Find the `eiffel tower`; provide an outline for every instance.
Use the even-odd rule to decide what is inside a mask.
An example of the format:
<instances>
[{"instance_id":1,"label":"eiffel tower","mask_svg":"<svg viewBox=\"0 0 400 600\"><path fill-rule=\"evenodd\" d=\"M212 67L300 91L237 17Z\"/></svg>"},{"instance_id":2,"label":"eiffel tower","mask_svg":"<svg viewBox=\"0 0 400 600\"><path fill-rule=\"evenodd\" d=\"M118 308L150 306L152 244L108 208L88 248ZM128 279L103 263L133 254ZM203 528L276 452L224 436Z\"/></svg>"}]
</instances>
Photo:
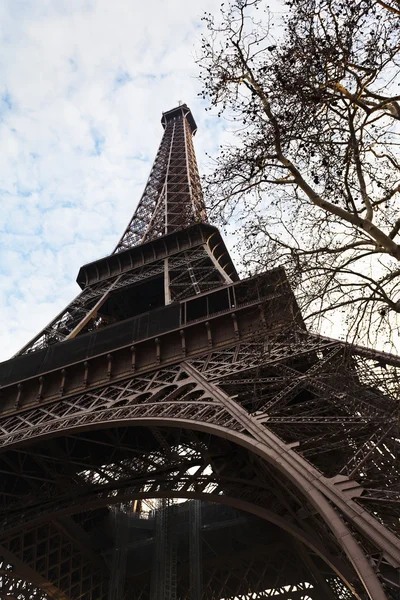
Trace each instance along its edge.
<instances>
[{"instance_id":1,"label":"eiffel tower","mask_svg":"<svg viewBox=\"0 0 400 600\"><path fill-rule=\"evenodd\" d=\"M278 600L400 599L399 482L399 357L312 334L305 327L283 268L240 280L218 229L208 223L192 140L197 124L185 103L162 115L163 137L138 207L112 254L81 267L77 279L82 292L13 358L0 364L1 397L0 402L0 599L114 600L206 600L271 598ZM143 511L150 498L152 511Z\"/></svg>"}]
</instances>

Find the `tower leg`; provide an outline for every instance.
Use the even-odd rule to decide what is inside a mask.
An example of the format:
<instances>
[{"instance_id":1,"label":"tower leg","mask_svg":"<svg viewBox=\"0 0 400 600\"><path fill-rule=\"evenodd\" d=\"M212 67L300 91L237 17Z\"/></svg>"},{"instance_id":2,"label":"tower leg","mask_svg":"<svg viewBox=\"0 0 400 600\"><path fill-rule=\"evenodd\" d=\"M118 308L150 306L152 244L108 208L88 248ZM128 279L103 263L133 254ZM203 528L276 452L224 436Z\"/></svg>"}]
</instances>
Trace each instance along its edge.
<instances>
[{"instance_id":1,"label":"tower leg","mask_svg":"<svg viewBox=\"0 0 400 600\"><path fill-rule=\"evenodd\" d=\"M217 386L209 381L189 363L185 363L185 369L198 384L225 407L241 426L254 437L254 452L275 466L295 483L322 517L351 562L370 600L387 600L387 597L377 576L366 556L337 510L332 505L324 492L319 486L323 478L305 461L300 456L295 454L292 449L265 427ZM340 497L342 508L350 513L348 503ZM324 483L327 494L332 491L325 479ZM363 523L364 529L369 525Z\"/></svg>"},{"instance_id":2,"label":"tower leg","mask_svg":"<svg viewBox=\"0 0 400 600\"><path fill-rule=\"evenodd\" d=\"M111 571L108 600L124 600L124 590L126 575L127 554L129 537L129 529L126 517L127 516L123 511L121 506L117 506L114 514L115 522L115 544L112 558Z\"/></svg>"},{"instance_id":3,"label":"tower leg","mask_svg":"<svg viewBox=\"0 0 400 600\"><path fill-rule=\"evenodd\" d=\"M319 570L308 550L304 544L293 538L294 544L302 560L314 579L313 600L336 600L336 597L329 586L323 575Z\"/></svg>"},{"instance_id":4,"label":"tower leg","mask_svg":"<svg viewBox=\"0 0 400 600\"><path fill-rule=\"evenodd\" d=\"M189 533L190 537L189 541L190 555L189 553L190 565L190 600L201 600L203 594L202 585L202 563L201 540L201 501L195 500L190 503L190 526Z\"/></svg>"},{"instance_id":5,"label":"tower leg","mask_svg":"<svg viewBox=\"0 0 400 600\"><path fill-rule=\"evenodd\" d=\"M177 530L175 516L175 506L166 499L162 499L159 504L159 507L156 513L156 519L154 543L154 550L153 569L151 581L151 600L176 600L177 596Z\"/></svg>"}]
</instances>

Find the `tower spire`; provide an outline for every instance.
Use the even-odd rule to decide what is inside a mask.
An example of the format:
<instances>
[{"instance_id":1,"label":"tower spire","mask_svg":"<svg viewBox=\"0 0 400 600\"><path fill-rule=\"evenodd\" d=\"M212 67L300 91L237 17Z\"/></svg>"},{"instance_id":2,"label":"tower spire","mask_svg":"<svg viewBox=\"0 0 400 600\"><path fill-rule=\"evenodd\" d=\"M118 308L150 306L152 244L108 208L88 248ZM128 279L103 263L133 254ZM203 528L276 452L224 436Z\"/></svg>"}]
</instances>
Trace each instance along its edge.
<instances>
[{"instance_id":1,"label":"tower spire","mask_svg":"<svg viewBox=\"0 0 400 600\"><path fill-rule=\"evenodd\" d=\"M164 134L142 196L132 218L113 252L117 253L150 240L182 229L195 223L207 221L206 213L192 138L196 132L197 126L189 107L184 103L173 109L163 113L161 121L164 128Z\"/></svg>"},{"instance_id":2,"label":"tower spire","mask_svg":"<svg viewBox=\"0 0 400 600\"><path fill-rule=\"evenodd\" d=\"M40 332L19 351L18 355L27 354L90 332L95 331L158 307L178 302L189 296L201 294L237 279L237 274L225 245L217 229L208 224L192 138L198 128L190 110L185 103L175 108L163 113L161 121L164 128L164 134L142 196L131 220L111 255L82 267L77 280L83 291Z\"/></svg>"}]
</instances>

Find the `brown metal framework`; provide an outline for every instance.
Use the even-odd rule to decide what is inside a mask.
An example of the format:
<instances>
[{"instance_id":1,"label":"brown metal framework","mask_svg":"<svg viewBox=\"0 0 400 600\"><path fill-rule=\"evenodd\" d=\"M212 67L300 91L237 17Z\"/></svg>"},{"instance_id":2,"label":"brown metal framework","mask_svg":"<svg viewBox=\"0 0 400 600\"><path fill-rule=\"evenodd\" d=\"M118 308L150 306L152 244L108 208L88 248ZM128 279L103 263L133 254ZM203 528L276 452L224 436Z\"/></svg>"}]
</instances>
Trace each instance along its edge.
<instances>
[{"instance_id":1,"label":"brown metal framework","mask_svg":"<svg viewBox=\"0 0 400 600\"><path fill-rule=\"evenodd\" d=\"M163 553L170 561L176 553L178 572L176 583L177 597L202 597L238 599L271 598L287 599L311 597L321 600L337 598L347 599L352 597L332 571L315 553L310 552L300 543L274 525L258 518L225 506L194 501L168 507L165 500L163 506L164 516L159 508L145 519L132 519L130 515L125 514L125 527L128 532L128 556L126 572L130 587L136 591L135 597L148 598L150 589L150 597L159 596L160 588L154 589L151 571L157 566L154 562L154 547L160 539L162 520L174 524L175 551ZM195 529L202 569L198 573L201 577L192 577L196 562L192 553L194 514L198 521ZM325 583L324 578L330 580L330 587ZM165 567L160 559L158 567ZM335 592L330 591L334 581ZM285 579L286 585L279 586ZM198 582L194 588L194 578Z\"/></svg>"},{"instance_id":2,"label":"brown metal framework","mask_svg":"<svg viewBox=\"0 0 400 600\"><path fill-rule=\"evenodd\" d=\"M186 105L164 114L163 160L158 154L156 173L123 239L128 248L119 245L111 256L82 267L77 279L83 292L13 359L0 365L0 558L0 597L76 599L211 600L246 598L396 600L400 592L399 358L309 333L304 326L282 268L240 282L218 231L209 224L195 222L204 218L192 170L194 156L190 140L196 125ZM205 500L238 509L264 520L266 536L239 544L232 522L225 530L235 539L232 548L206 558L198 506L190 504L190 539L183 551L178 532L177 509L167 503L174 498ZM132 501L161 498L154 540L153 581L147 571L131 575L135 544L123 529ZM177 209L182 202L188 211Z\"/></svg>"},{"instance_id":3,"label":"brown metal framework","mask_svg":"<svg viewBox=\"0 0 400 600\"><path fill-rule=\"evenodd\" d=\"M207 219L192 138L197 128L189 108L184 104L163 114L162 123L165 131L144 191L137 208L132 218L113 252L120 252L136 245L163 235L176 231L196 222L206 222Z\"/></svg>"}]
</instances>

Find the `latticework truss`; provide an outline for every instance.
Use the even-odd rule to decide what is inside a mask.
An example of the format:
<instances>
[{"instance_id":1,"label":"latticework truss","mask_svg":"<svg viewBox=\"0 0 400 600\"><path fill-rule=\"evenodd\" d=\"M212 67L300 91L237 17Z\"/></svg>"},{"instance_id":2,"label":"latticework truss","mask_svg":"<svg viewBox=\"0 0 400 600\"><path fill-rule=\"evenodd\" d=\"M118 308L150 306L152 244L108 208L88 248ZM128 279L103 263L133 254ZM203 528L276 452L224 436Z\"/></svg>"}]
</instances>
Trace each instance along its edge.
<instances>
[{"instance_id":1,"label":"latticework truss","mask_svg":"<svg viewBox=\"0 0 400 600\"><path fill-rule=\"evenodd\" d=\"M100 328L107 324L123 320L124 316L123 306L111 316L105 313L109 300L117 295L118 291L122 291L135 288L134 293L142 283L151 278L167 279L168 294L171 302L182 300L198 293L203 293L221 285L224 279L230 282L230 278L221 267L215 268L211 251L208 245L204 244L170 254L168 259L161 259L149 261L145 266L141 265L126 272L85 286L81 293L54 319L26 345L20 350L19 355L42 350L54 344Z\"/></svg>"},{"instance_id":2,"label":"latticework truss","mask_svg":"<svg viewBox=\"0 0 400 600\"><path fill-rule=\"evenodd\" d=\"M399 358L307 333L282 268L240 282L218 231L204 222L204 212L191 138L196 126L185 104L163 115L166 131L140 206L114 254L83 267L77 278L83 292L22 350L19 356L0 365L0 592L3 598L53 598L58 600L235 600L274 597L283 600L397 600L400 592ZM206 529L199 500L251 514L241 530L235 518L222 528ZM151 506L160 506L156 518L140 519L128 511L153 498ZM172 498L195 501L188 506L188 524L180 533L179 505L170 505ZM253 534L249 520L257 519Z\"/></svg>"},{"instance_id":3,"label":"latticework truss","mask_svg":"<svg viewBox=\"0 0 400 600\"><path fill-rule=\"evenodd\" d=\"M276 472L283 459L332 503L349 523L354 537L387 585L393 582L399 559L398 545L394 533L398 531L399 479L398 384L399 368L385 361L385 357L335 341L300 333L284 340L260 337L207 353L186 363L105 386L96 391L67 398L2 418L1 468L7 493L2 496L3 533L48 519L142 497L190 497L222 501L260 514L266 507L289 528L296 523L305 543L315 544L322 538L336 560L346 560L328 524L294 487L293 482ZM277 446L282 457L273 469L258 453L261 443L274 454ZM248 450L238 450L243 445L253 447L254 457L249 464ZM317 538L310 542L308 531L319 531ZM179 429L179 423L186 423L192 430ZM134 431L129 423L146 425Z\"/></svg>"},{"instance_id":4,"label":"latticework truss","mask_svg":"<svg viewBox=\"0 0 400 600\"><path fill-rule=\"evenodd\" d=\"M193 146L192 137L197 128L190 111L186 105L182 106L163 114L162 122L165 131L143 194L136 210L128 226L113 252L120 252L141 243L178 230L197 222L206 222L206 215L196 158Z\"/></svg>"}]
</instances>

